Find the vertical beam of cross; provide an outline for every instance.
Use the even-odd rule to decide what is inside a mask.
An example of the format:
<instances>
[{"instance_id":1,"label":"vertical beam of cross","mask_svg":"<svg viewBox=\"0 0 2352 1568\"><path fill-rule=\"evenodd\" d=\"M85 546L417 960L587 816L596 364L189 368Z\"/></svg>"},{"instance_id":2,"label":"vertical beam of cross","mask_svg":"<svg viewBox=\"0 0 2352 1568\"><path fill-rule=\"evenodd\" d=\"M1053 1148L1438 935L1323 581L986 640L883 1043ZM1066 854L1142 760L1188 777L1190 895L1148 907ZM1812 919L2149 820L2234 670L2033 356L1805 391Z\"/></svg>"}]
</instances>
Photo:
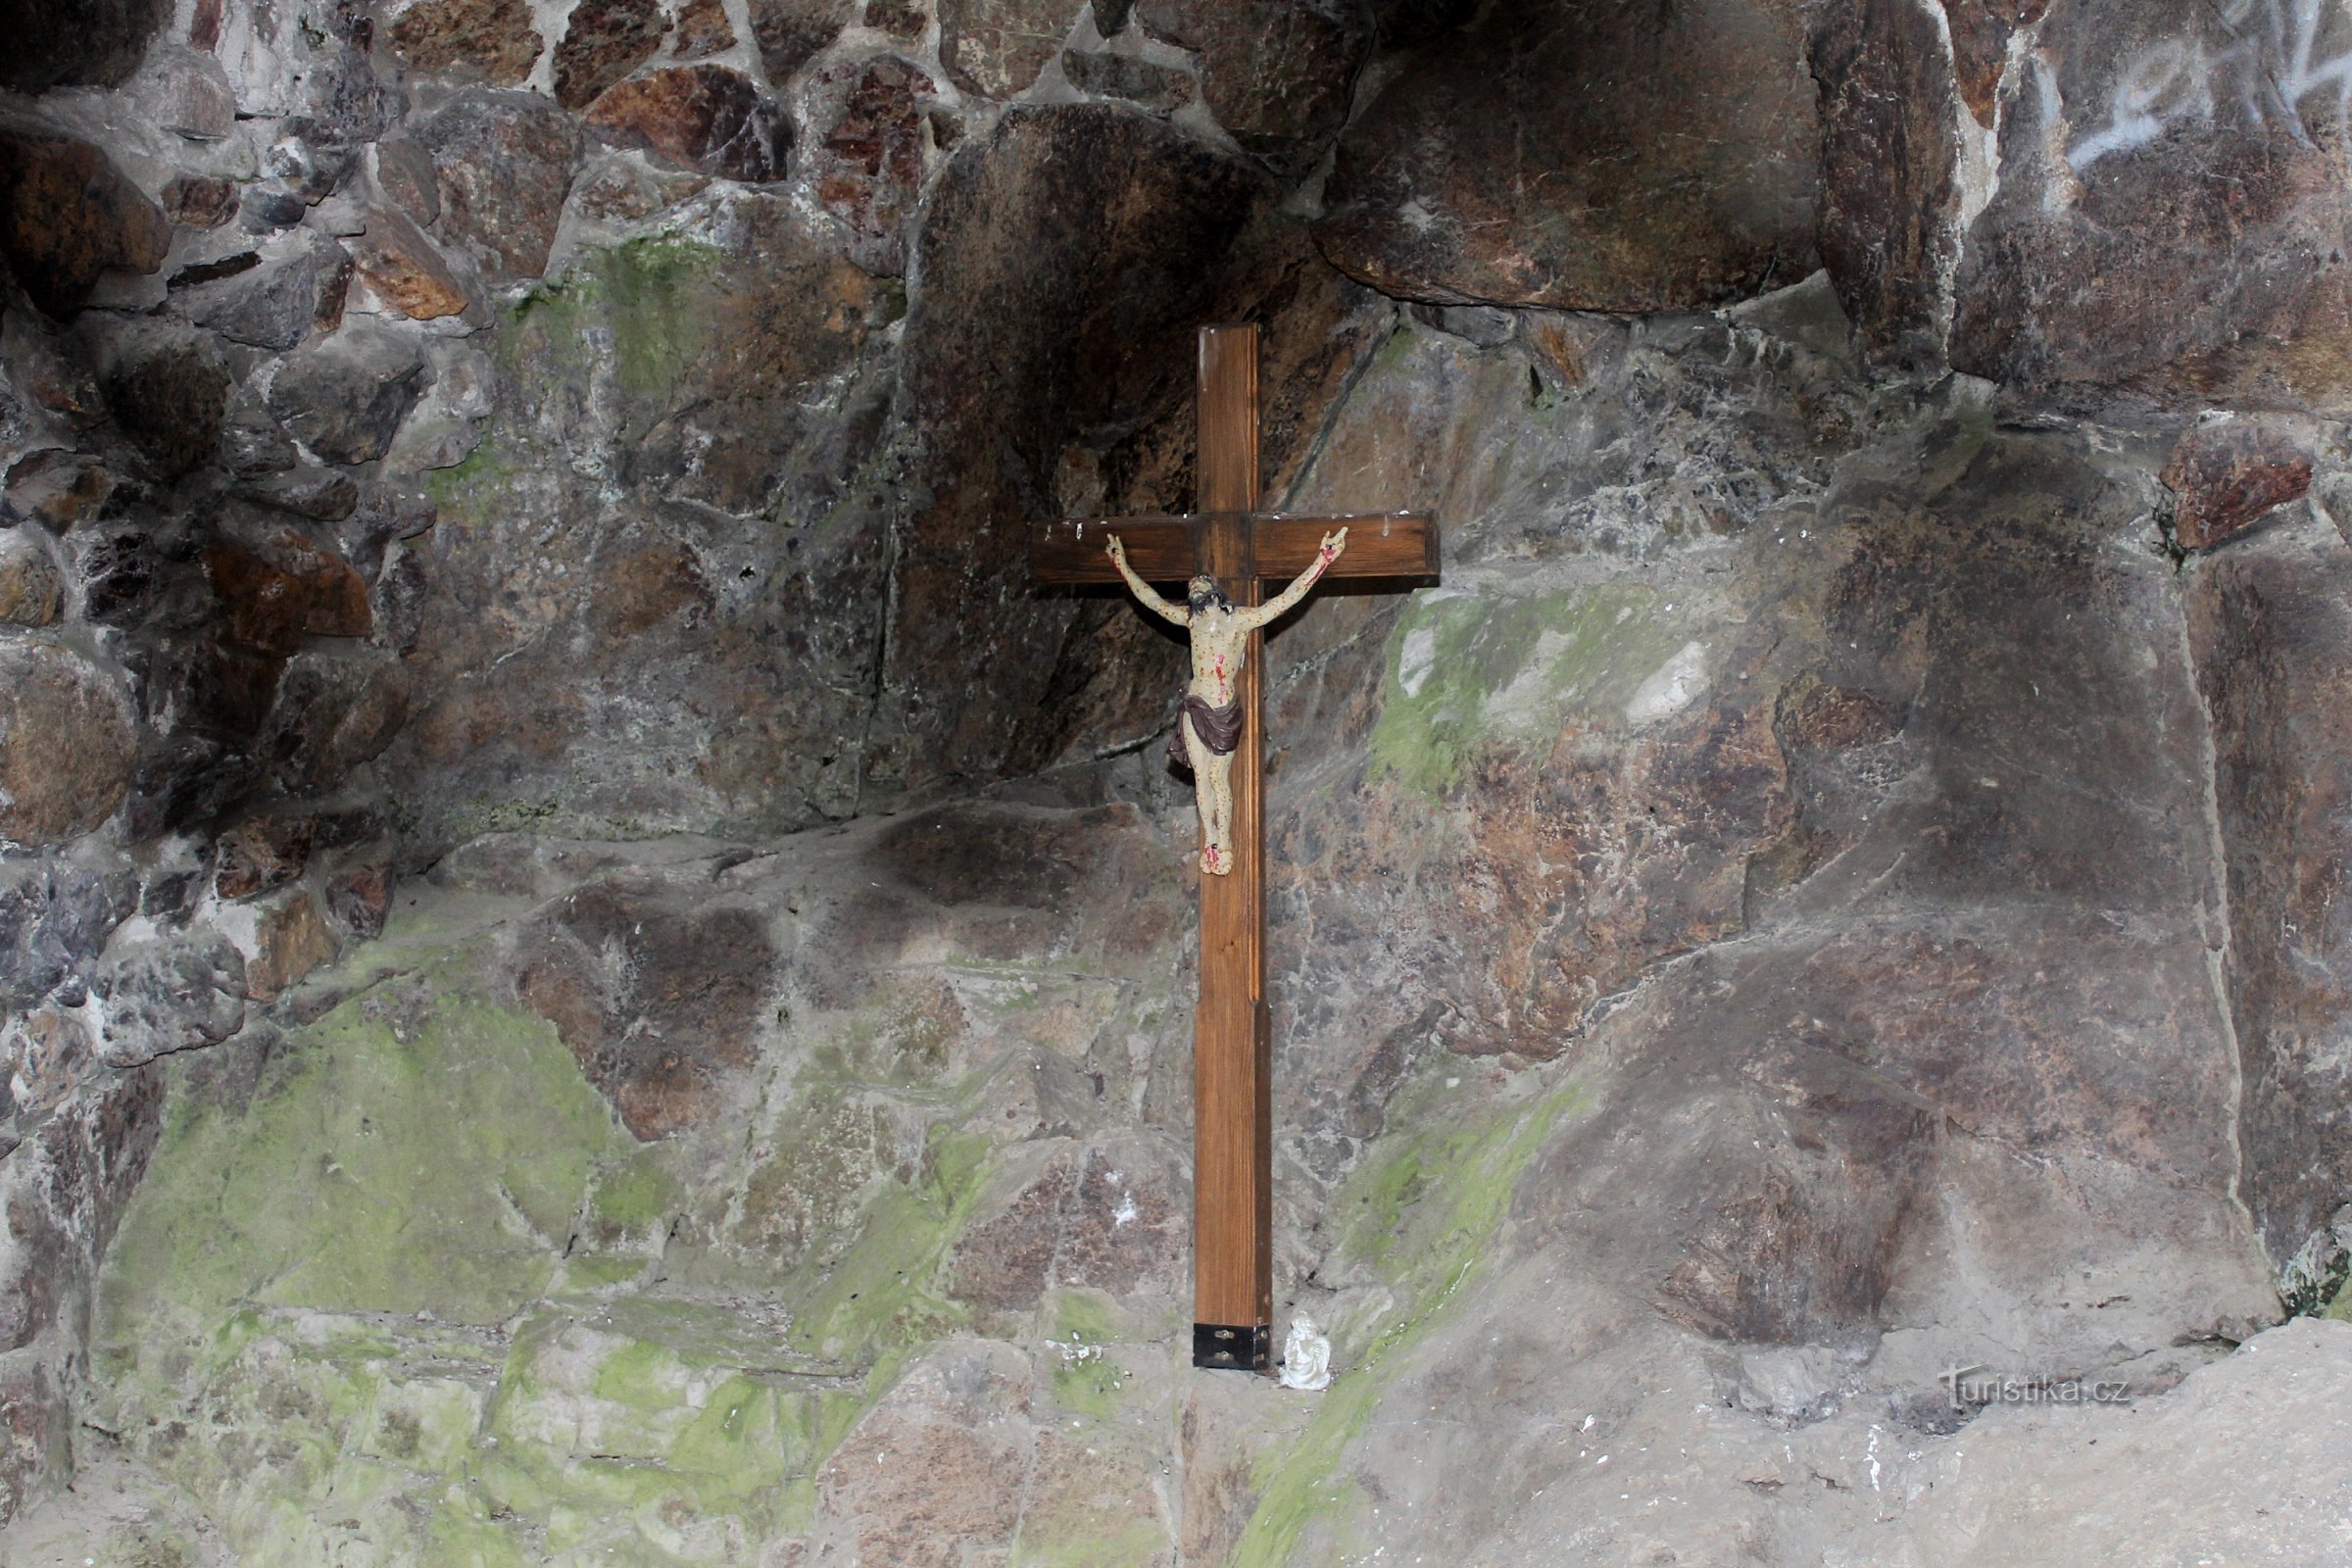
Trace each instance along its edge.
<instances>
[{"instance_id":1,"label":"vertical beam of cross","mask_svg":"<svg viewBox=\"0 0 2352 1568\"><path fill-rule=\"evenodd\" d=\"M1246 718L1231 776L1234 868L1228 875L1201 877L1200 1002L1195 1017L1195 1282L1196 1364L1264 1368L1271 1357L1271 1139L1270 1046L1263 962L1262 632L1251 632L1238 692ZM1257 334L1254 326L1204 327L1200 336L1197 505L1210 519L1197 531L1200 569L1218 579L1239 605L1256 606L1262 596L1246 521L1259 502Z\"/></svg>"}]
</instances>

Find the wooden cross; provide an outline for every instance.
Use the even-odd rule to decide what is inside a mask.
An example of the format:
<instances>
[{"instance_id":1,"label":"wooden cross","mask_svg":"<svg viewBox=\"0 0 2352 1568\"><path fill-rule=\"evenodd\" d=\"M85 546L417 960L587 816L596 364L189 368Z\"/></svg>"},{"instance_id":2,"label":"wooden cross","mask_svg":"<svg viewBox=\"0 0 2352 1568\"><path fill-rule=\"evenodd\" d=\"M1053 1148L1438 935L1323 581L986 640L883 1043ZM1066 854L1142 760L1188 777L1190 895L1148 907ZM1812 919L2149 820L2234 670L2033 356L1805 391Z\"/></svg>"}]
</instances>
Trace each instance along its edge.
<instances>
[{"instance_id":1,"label":"wooden cross","mask_svg":"<svg viewBox=\"0 0 2352 1568\"><path fill-rule=\"evenodd\" d=\"M1200 997L1196 1019L1195 1285L1194 1361L1197 1366L1268 1372L1272 1369L1270 1024L1264 985L1262 633L1251 633L1238 688L1246 722L1232 767L1234 870L1201 877ZM1439 566L1437 526L1409 513L1312 517L1259 512L1257 328L1243 325L1206 327L1200 333L1197 514L1065 519L1042 525L1033 537L1030 561L1038 582L1053 584L1116 584L1122 582L1104 548L1110 533L1122 538L1129 564L1147 580L1182 583L1199 572L1215 577L1238 607L1262 603L1261 578L1287 582L1313 562L1323 533L1347 525L1347 546L1327 576L1435 579Z\"/></svg>"}]
</instances>

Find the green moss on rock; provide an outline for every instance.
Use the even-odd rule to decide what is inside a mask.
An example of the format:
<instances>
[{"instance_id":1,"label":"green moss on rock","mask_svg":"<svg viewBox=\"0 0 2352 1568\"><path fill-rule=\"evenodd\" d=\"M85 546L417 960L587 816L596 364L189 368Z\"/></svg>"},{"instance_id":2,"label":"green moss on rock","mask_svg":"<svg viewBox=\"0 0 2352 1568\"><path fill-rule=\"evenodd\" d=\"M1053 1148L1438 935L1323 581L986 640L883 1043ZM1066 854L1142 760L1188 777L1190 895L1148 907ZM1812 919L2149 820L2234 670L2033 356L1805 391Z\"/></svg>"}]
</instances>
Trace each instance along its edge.
<instances>
[{"instance_id":1,"label":"green moss on rock","mask_svg":"<svg viewBox=\"0 0 2352 1568\"><path fill-rule=\"evenodd\" d=\"M660 234L591 253L559 279L530 292L515 306L508 332L501 334L502 351L514 366L538 358L571 368L587 368L591 356L608 347L614 374L624 389L637 396L658 397L674 391L709 341L708 285L724 256L715 245L677 236Z\"/></svg>"},{"instance_id":2,"label":"green moss on rock","mask_svg":"<svg viewBox=\"0 0 2352 1568\"><path fill-rule=\"evenodd\" d=\"M1354 1172L1332 1205L1346 1227L1341 1253L1372 1263L1398 1303L1360 1347L1341 1344L1339 1373L1304 1433L1259 1467L1259 1499L1232 1559L1237 1568L1289 1563L1310 1523L1321 1521L1346 1529L1366 1501L1342 1466L1347 1448L1361 1433L1411 1350L1453 1310L1491 1250L1488 1245L1529 1161L1553 1126L1588 1106L1588 1093L1573 1081L1527 1102L1468 1119L1446 1116L1434 1086L1425 1081L1400 1097L1391 1115L1394 1125L1418 1129L1384 1138L1377 1157Z\"/></svg>"},{"instance_id":3,"label":"green moss on rock","mask_svg":"<svg viewBox=\"0 0 2352 1568\"><path fill-rule=\"evenodd\" d=\"M1482 753L1493 746L1549 745L1572 712L1612 722L1637 686L1687 639L1685 631L1659 610L1653 590L1629 584L1530 593L1438 589L1418 594L1391 636L1382 710L1371 739L1373 778L1394 777L1413 790L1440 797L1458 786Z\"/></svg>"},{"instance_id":4,"label":"green moss on rock","mask_svg":"<svg viewBox=\"0 0 2352 1568\"><path fill-rule=\"evenodd\" d=\"M102 1288L109 1321L122 1335L158 1315L208 1324L241 1301L345 1311L428 1312L448 1321L497 1323L545 1291L555 1275L599 1157L621 1155L627 1141L546 1022L445 995L412 1023L395 1023L363 1004L348 1004L293 1039L283 1072L245 1106L230 1105L175 1085L154 1165L171 1179L143 1184L126 1217Z\"/></svg>"}]
</instances>

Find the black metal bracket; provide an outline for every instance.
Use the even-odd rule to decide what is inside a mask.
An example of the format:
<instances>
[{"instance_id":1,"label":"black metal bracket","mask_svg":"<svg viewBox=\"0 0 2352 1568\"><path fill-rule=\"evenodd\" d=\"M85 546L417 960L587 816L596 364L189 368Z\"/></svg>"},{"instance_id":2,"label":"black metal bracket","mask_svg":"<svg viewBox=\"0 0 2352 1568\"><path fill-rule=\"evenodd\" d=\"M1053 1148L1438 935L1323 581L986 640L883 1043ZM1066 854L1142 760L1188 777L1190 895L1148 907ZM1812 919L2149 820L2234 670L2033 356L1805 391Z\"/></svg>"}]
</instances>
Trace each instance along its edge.
<instances>
[{"instance_id":1,"label":"black metal bracket","mask_svg":"<svg viewBox=\"0 0 2352 1568\"><path fill-rule=\"evenodd\" d=\"M1245 1371L1263 1374L1271 1371L1272 1330L1270 1325L1242 1326L1195 1323L1193 1364L1198 1368Z\"/></svg>"}]
</instances>

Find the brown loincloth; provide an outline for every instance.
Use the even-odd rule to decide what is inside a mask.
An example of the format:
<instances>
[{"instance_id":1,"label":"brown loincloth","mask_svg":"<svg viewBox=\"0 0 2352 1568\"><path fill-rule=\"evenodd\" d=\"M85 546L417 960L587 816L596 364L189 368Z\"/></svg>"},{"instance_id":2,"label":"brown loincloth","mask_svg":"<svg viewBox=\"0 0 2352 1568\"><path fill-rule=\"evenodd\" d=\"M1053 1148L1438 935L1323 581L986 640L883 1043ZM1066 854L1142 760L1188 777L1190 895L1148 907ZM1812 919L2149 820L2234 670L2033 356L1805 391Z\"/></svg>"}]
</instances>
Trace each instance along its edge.
<instances>
[{"instance_id":1,"label":"brown loincloth","mask_svg":"<svg viewBox=\"0 0 2352 1568\"><path fill-rule=\"evenodd\" d=\"M1190 759L1184 740L1185 727L1188 722L1209 752L1221 756L1231 755L1238 748L1243 728L1243 710L1239 695L1223 707L1213 706L1198 695L1188 694L1182 699L1177 725L1171 732L1167 745L1168 756L1173 762L1190 766Z\"/></svg>"}]
</instances>

